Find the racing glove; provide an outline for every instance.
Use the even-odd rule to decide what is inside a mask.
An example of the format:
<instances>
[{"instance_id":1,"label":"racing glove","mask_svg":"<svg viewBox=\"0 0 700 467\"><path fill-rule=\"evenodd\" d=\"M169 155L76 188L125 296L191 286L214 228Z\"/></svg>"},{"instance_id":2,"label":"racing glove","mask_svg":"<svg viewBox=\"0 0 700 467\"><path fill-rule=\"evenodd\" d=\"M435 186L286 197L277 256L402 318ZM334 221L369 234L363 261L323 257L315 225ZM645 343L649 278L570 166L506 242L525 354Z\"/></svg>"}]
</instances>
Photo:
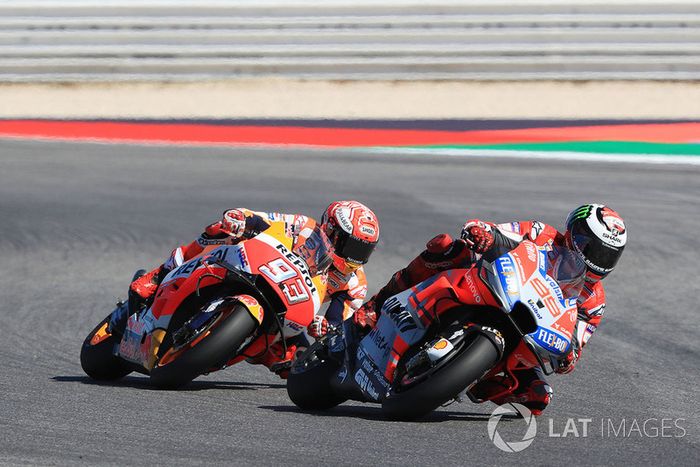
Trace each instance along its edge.
<instances>
[{"instance_id":1,"label":"racing glove","mask_svg":"<svg viewBox=\"0 0 700 467\"><path fill-rule=\"evenodd\" d=\"M567 374L572 372L580 356L580 349L577 341L575 338L572 342L572 347L569 353L564 357L558 361L557 369L555 369L556 373L561 374Z\"/></svg>"},{"instance_id":2,"label":"racing glove","mask_svg":"<svg viewBox=\"0 0 700 467\"><path fill-rule=\"evenodd\" d=\"M486 224L479 220L469 220L464 225L461 233L461 237L466 243L469 249L477 253L483 253L489 250L493 246L494 240L493 234L490 232L490 228Z\"/></svg>"},{"instance_id":3,"label":"racing glove","mask_svg":"<svg viewBox=\"0 0 700 467\"><path fill-rule=\"evenodd\" d=\"M366 328L371 329L375 327L378 318L375 309L375 296L368 301L355 311L352 317L353 321L359 328L364 329Z\"/></svg>"},{"instance_id":4,"label":"racing glove","mask_svg":"<svg viewBox=\"0 0 700 467\"><path fill-rule=\"evenodd\" d=\"M309 336L317 340L327 334L328 330L328 321L324 316L320 316L316 315L311 324L307 328L307 332Z\"/></svg>"}]
</instances>

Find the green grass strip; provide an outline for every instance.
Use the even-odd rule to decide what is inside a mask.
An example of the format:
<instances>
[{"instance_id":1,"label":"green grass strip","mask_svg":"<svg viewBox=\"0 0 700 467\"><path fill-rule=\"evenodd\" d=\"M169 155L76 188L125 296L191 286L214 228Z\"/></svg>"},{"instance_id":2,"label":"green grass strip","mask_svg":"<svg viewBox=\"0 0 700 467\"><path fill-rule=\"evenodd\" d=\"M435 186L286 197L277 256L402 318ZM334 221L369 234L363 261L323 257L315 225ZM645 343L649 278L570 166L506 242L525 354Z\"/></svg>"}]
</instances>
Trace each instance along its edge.
<instances>
[{"instance_id":1,"label":"green grass strip","mask_svg":"<svg viewBox=\"0 0 700 467\"><path fill-rule=\"evenodd\" d=\"M674 144L615 141L586 141L582 142L531 143L514 144L476 145L444 145L412 146L418 148L475 149L507 150L522 151L581 152L612 154L643 154L700 156L700 144Z\"/></svg>"}]
</instances>

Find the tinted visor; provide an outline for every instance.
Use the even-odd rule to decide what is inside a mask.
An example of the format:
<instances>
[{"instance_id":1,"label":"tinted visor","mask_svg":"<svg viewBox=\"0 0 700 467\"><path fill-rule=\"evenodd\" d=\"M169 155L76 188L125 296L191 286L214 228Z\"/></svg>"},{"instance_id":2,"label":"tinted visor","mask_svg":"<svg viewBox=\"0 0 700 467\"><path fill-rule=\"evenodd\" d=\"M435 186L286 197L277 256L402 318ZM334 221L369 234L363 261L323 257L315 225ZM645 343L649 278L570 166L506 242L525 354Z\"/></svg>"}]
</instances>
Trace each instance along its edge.
<instances>
[{"instance_id":1,"label":"tinted visor","mask_svg":"<svg viewBox=\"0 0 700 467\"><path fill-rule=\"evenodd\" d=\"M343 231L343 235L339 237L335 246L335 253L342 258L349 262L359 264L366 264L377 244L352 237Z\"/></svg>"},{"instance_id":2,"label":"tinted visor","mask_svg":"<svg viewBox=\"0 0 700 467\"><path fill-rule=\"evenodd\" d=\"M595 236L580 233L571 235L574 247L584 256L586 264L596 273L605 274L613 270L621 255L624 247L619 248L610 246L604 243Z\"/></svg>"}]
</instances>

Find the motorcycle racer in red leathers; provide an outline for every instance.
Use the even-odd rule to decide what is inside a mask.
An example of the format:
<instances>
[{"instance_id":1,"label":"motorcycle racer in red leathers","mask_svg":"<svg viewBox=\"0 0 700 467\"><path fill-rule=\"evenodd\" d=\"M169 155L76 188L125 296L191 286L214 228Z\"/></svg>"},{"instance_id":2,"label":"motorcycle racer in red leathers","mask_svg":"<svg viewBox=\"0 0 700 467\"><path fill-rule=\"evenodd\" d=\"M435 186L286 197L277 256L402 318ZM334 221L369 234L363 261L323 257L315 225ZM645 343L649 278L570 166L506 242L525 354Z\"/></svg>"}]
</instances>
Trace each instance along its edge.
<instances>
[{"instance_id":1,"label":"motorcycle racer in red leathers","mask_svg":"<svg viewBox=\"0 0 700 467\"><path fill-rule=\"evenodd\" d=\"M323 316L317 315L307 330L308 335L315 338L325 333L329 322L336 325L350 316L362 305L367 293L367 282L363 267L368 260L378 241L379 235L379 224L376 216L368 207L356 201L337 201L330 204L323 214L320 227L332 244L334 250L333 265L319 265L309 264L312 274L323 274L326 284L325 302L330 302ZM252 237L264 231L274 222L283 222L288 235L294 239L293 251L311 263L303 243L318 223L306 215L258 212L243 208L225 210L222 219L207 226L200 237L188 244L177 247L163 264L133 281L130 286L129 313L133 313L144 306L150 306L161 282L170 271L203 252L206 247L212 245L232 245ZM284 378L294 357L306 343L303 334L287 340L287 353L283 355L281 342L272 345L267 353L257 359L248 359L249 363L262 364ZM115 322L120 319L126 322L126 317L116 317L110 327L118 330L120 325Z\"/></svg>"},{"instance_id":2,"label":"motorcycle racer in red leathers","mask_svg":"<svg viewBox=\"0 0 700 467\"><path fill-rule=\"evenodd\" d=\"M529 240L540 246L551 244L566 246L578 254L586 264L586 281L578 300L578 317L571 351L558 362L557 373L564 374L571 372L579 358L581 351L600 324L605 308L605 292L601 280L613 270L626 244L626 228L620 215L608 207L598 204L587 204L576 208L567 216L565 233L561 233L551 226L538 221L525 221L496 224L474 219L469 220L464 224L460 239L453 240L448 234L441 234L428 241L426 249L405 268L395 273L387 284L355 313L353 319L360 327L372 327L376 324L377 314L386 299L421 282L439 272L450 269L467 267L481 257L490 261L515 248L522 240ZM518 370L515 375L519 382L515 391L498 397L508 386L500 375L479 382L471 391L478 400L490 400L498 405L515 402L525 405L535 415L540 415L550 401L553 392L540 369Z\"/></svg>"}]
</instances>

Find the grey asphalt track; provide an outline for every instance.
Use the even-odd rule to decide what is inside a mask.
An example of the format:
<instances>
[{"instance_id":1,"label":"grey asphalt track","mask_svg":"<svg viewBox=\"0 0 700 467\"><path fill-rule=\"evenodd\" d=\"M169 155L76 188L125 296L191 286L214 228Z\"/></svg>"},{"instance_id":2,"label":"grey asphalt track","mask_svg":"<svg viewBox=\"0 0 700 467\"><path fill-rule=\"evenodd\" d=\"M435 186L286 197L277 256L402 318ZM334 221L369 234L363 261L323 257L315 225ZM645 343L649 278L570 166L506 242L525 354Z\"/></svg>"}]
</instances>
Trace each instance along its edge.
<instances>
[{"instance_id":1,"label":"grey asphalt track","mask_svg":"<svg viewBox=\"0 0 700 467\"><path fill-rule=\"evenodd\" d=\"M269 151L216 148L181 148L4 141L0 145L0 464L226 464L465 465L469 464L606 465L697 465L700 458L698 307L700 171L698 167L371 155L336 152ZM558 226L570 208L587 201L605 201L626 216L630 243L617 270L607 279L608 309L601 329L591 340L574 374L550 378L557 395L539 422L538 433L531 446L517 454L500 452L489 439L486 424L494 405L454 404L417 423L384 422L376 406L350 403L320 415L300 413L287 398L283 383L263 367L245 364L202 378L181 391L150 390L142 376L131 376L115 384L94 384L82 374L78 357L82 339L124 293L134 269L158 265L176 245L191 240L226 208L239 206L316 215L335 198L357 198L374 208L382 221L382 241L367 270L372 292L418 252L429 237L443 231L455 233L467 215L498 221L537 218ZM523 436L524 426L520 420L503 420L498 430L507 442ZM576 422L579 437L550 437L564 432L569 417L591 419L585 438L581 424Z\"/></svg>"}]
</instances>

